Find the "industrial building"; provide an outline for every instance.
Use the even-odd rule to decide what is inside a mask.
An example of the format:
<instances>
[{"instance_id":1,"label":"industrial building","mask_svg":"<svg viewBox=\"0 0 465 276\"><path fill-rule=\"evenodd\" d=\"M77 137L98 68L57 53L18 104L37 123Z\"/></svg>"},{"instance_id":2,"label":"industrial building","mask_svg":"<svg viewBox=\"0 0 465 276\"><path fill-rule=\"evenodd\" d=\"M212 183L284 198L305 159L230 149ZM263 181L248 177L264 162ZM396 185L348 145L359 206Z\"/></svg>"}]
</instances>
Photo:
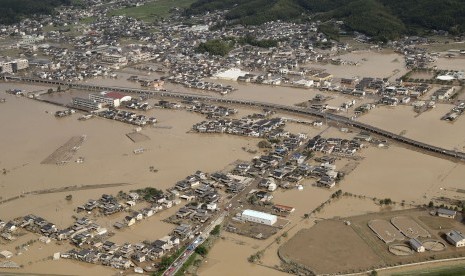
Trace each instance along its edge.
<instances>
[{"instance_id":1,"label":"industrial building","mask_svg":"<svg viewBox=\"0 0 465 276\"><path fill-rule=\"evenodd\" d=\"M449 242L456 247L461 247L465 246L465 236L460 232L456 230L453 230L447 233L446 234L447 241Z\"/></svg>"},{"instance_id":2,"label":"industrial building","mask_svg":"<svg viewBox=\"0 0 465 276\"><path fill-rule=\"evenodd\" d=\"M248 209L243 211L241 216L243 220L251 222L259 223L271 226L277 222L277 216L270 214L253 210Z\"/></svg>"}]
</instances>

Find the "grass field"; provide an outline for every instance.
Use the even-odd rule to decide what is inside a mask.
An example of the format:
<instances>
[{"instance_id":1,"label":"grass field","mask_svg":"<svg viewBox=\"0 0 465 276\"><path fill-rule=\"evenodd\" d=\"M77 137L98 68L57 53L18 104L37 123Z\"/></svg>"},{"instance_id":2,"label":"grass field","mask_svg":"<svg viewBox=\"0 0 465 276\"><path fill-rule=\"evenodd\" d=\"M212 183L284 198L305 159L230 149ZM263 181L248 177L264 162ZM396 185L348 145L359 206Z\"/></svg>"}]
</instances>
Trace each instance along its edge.
<instances>
[{"instance_id":1,"label":"grass field","mask_svg":"<svg viewBox=\"0 0 465 276\"><path fill-rule=\"evenodd\" d=\"M155 20L160 17L163 17L169 14L171 8L177 7L180 8L185 8L190 6L196 0L154 0L156 1L147 2L144 6L124 8L110 12L110 15L124 15L136 18L147 22L151 22Z\"/></svg>"},{"instance_id":2,"label":"grass field","mask_svg":"<svg viewBox=\"0 0 465 276\"><path fill-rule=\"evenodd\" d=\"M465 266L461 265L463 266L458 266L439 268L433 268L422 270L418 270L400 273L392 274L392 276L408 276L412 275L431 276L460 276L465 275Z\"/></svg>"}]
</instances>

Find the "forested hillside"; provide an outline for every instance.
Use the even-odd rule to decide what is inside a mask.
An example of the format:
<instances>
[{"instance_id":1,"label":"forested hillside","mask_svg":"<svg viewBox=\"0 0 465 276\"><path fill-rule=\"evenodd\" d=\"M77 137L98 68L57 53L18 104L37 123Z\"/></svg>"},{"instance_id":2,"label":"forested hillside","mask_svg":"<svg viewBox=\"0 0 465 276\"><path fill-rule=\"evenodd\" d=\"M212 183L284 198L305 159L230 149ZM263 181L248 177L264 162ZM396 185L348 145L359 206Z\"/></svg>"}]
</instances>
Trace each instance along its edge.
<instances>
[{"instance_id":1,"label":"forested hillside","mask_svg":"<svg viewBox=\"0 0 465 276\"><path fill-rule=\"evenodd\" d=\"M330 0L199 0L188 9L186 13L199 13L221 9L228 9L227 18L235 22L248 25L260 24L272 20L293 20L301 18L302 13L324 21L330 19L342 20L348 29L361 32L381 40L392 39L404 34L415 34L434 29L448 31L454 34L465 32L465 0Z\"/></svg>"},{"instance_id":2,"label":"forested hillside","mask_svg":"<svg viewBox=\"0 0 465 276\"><path fill-rule=\"evenodd\" d=\"M72 0L0 0L0 24L10 24L18 22L21 18L37 14L53 14L55 6L56 7L64 4L69 6L72 2Z\"/></svg>"}]
</instances>

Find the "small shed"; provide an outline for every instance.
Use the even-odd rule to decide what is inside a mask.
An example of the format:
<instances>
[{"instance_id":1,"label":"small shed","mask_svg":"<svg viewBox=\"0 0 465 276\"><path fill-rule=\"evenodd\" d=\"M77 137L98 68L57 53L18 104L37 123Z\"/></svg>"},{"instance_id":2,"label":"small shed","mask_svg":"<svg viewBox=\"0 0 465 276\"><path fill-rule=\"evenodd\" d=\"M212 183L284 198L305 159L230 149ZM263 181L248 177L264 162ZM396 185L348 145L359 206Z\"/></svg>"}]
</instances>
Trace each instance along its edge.
<instances>
[{"instance_id":1,"label":"small shed","mask_svg":"<svg viewBox=\"0 0 465 276\"><path fill-rule=\"evenodd\" d=\"M409 240L409 243L413 250L417 252L425 252L425 249L421 242L417 239L413 238Z\"/></svg>"}]
</instances>

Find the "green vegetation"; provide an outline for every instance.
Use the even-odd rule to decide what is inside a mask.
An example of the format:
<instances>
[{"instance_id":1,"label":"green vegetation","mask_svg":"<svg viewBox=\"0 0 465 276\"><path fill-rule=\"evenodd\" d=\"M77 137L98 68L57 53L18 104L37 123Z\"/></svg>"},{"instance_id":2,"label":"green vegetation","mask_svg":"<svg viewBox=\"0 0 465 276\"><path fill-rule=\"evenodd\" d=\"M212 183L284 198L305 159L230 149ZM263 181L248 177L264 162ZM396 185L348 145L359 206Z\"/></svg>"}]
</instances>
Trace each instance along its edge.
<instances>
[{"instance_id":1,"label":"green vegetation","mask_svg":"<svg viewBox=\"0 0 465 276\"><path fill-rule=\"evenodd\" d=\"M465 268L462 266L453 266L451 267L429 268L424 270L408 271L410 272L392 274L394 275L392 276L403 276L412 275L433 276L460 276L465 274Z\"/></svg>"},{"instance_id":2,"label":"green vegetation","mask_svg":"<svg viewBox=\"0 0 465 276\"><path fill-rule=\"evenodd\" d=\"M82 18L80 21L81 23L86 24L90 24L95 22L97 18L93 16L89 16L91 17Z\"/></svg>"},{"instance_id":3,"label":"green vegetation","mask_svg":"<svg viewBox=\"0 0 465 276\"><path fill-rule=\"evenodd\" d=\"M221 225L216 225L213 230L211 230L210 234L215 236L219 236L220 234L221 229Z\"/></svg>"},{"instance_id":4,"label":"green vegetation","mask_svg":"<svg viewBox=\"0 0 465 276\"><path fill-rule=\"evenodd\" d=\"M417 34L434 29L448 31L455 35L465 31L465 0L446 0L442 1L432 0L303 0L198 0L187 10L187 14L193 14L222 9L228 9L227 18L233 22L248 25L257 25L268 21L279 20L293 21L304 18L300 15L305 13L313 15L315 19L319 19L324 22L331 19L342 20L348 30L362 32L379 41L384 41L396 38L404 34ZM319 29L334 39L337 39L338 33L337 28L324 23Z\"/></svg>"},{"instance_id":5,"label":"green vegetation","mask_svg":"<svg viewBox=\"0 0 465 276\"><path fill-rule=\"evenodd\" d=\"M133 192L135 192L142 196L144 200L149 201L151 201L153 197L157 197L163 195L163 191L152 187L147 187L143 189L138 189Z\"/></svg>"},{"instance_id":6,"label":"green vegetation","mask_svg":"<svg viewBox=\"0 0 465 276\"><path fill-rule=\"evenodd\" d=\"M203 245L198 246L195 250L195 253L199 254L200 256L205 257L208 253L208 249Z\"/></svg>"},{"instance_id":7,"label":"green vegetation","mask_svg":"<svg viewBox=\"0 0 465 276\"><path fill-rule=\"evenodd\" d=\"M238 42L243 45L246 44L258 47L265 48L277 47L278 45L278 41L273 39L268 39L258 40L254 37L249 35L245 37L239 39Z\"/></svg>"},{"instance_id":8,"label":"green vegetation","mask_svg":"<svg viewBox=\"0 0 465 276\"><path fill-rule=\"evenodd\" d=\"M203 53L207 52L213 55L225 56L232 50L234 46L234 42L229 40L227 41L218 39L214 39L208 41L204 43L200 43L196 50L198 52Z\"/></svg>"},{"instance_id":9,"label":"green vegetation","mask_svg":"<svg viewBox=\"0 0 465 276\"><path fill-rule=\"evenodd\" d=\"M162 257L161 261L158 267L158 272L153 275L162 275L165 270L182 254L185 249L185 247L181 247L183 248L178 249L175 253L168 257L166 256Z\"/></svg>"},{"instance_id":10,"label":"green vegetation","mask_svg":"<svg viewBox=\"0 0 465 276\"><path fill-rule=\"evenodd\" d=\"M264 251L262 250L260 251L256 252L258 253L252 254L252 255L248 257L248 261L252 263L254 263L260 261L260 260L263 256L264 255Z\"/></svg>"},{"instance_id":11,"label":"green vegetation","mask_svg":"<svg viewBox=\"0 0 465 276\"><path fill-rule=\"evenodd\" d=\"M43 14L50 15L55 13L54 8L63 5L68 5L72 4L72 0L43 0L39 1L35 0L0 0L0 24L11 24L19 22L23 18L33 15Z\"/></svg>"},{"instance_id":12,"label":"green vegetation","mask_svg":"<svg viewBox=\"0 0 465 276\"><path fill-rule=\"evenodd\" d=\"M393 201L389 198L384 198L386 199L382 199L378 202L382 205L389 205L393 204Z\"/></svg>"},{"instance_id":13,"label":"green vegetation","mask_svg":"<svg viewBox=\"0 0 465 276\"><path fill-rule=\"evenodd\" d=\"M190 6L195 0L158 0L149 2L144 5L137 7L128 7L112 11L108 14L112 15L125 15L131 17L148 22L152 22L157 20L161 17L167 16L171 12L173 8L186 8Z\"/></svg>"},{"instance_id":14,"label":"green vegetation","mask_svg":"<svg viewBox=\"0 0 465 276\"><path fill-rule=\"evenodd\" d=\"M339 41L339 29L333 25L331 24L321 24L319 27L319 31L323 33L330 38L334 40Z\"/></svg>"}]
</instances>

